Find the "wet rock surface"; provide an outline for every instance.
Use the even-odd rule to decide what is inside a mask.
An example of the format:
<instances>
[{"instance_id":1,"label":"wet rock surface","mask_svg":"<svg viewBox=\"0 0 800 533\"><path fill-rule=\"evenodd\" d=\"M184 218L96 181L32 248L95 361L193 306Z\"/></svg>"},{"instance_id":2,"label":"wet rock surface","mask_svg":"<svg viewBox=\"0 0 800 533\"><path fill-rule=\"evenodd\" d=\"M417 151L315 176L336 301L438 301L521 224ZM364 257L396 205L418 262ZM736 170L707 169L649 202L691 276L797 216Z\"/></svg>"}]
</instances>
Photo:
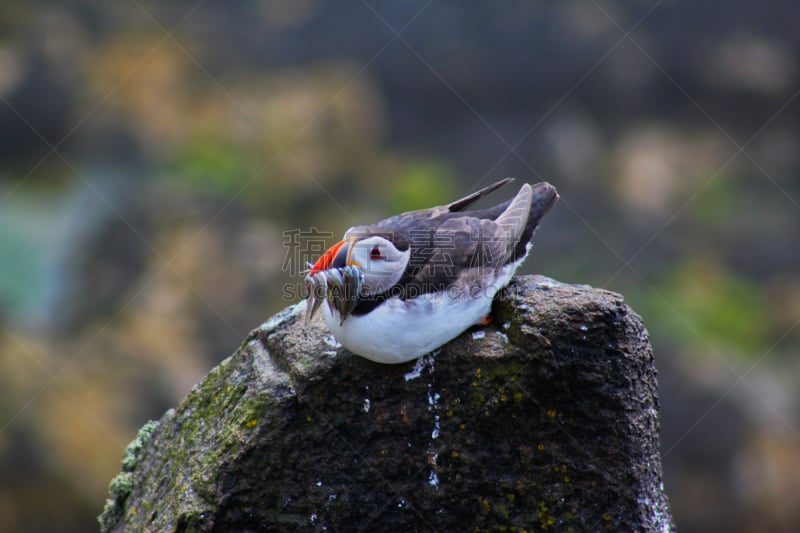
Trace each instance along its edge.
<instances>
[{"instance_id":1,"label":"wet rock surface","mask_svg":"<svg viewBox=\"0 0 800 533\"><path fill-rule=\"evenodd\" d=\"M642 321L615 293L584 286L567 285L539 276L517 277L495 302L492 326L470 330L430 355L402 365L378 365L350 353L338 344L319 319L303 327L304 303L289 307L252 332L237 352L217 367L185 399L158 422L146 425L128 449L100 520L102 531L290 531L294 530L373 531L495 530L560 531L667 531L673 524L663 486L659 452L657 383L652 351Z\"/></svg>"}]
</instances>

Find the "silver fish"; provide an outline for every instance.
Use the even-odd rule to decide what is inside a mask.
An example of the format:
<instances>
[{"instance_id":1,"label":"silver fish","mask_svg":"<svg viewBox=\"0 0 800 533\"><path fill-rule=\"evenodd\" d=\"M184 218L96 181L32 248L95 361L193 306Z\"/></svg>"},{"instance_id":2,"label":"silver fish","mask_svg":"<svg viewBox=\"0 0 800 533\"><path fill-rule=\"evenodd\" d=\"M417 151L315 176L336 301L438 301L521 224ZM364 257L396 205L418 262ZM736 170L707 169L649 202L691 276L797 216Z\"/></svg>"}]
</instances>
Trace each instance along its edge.
<instances>
[{"instance_id":1,"label":"silver fish","mask_svg":"<svg viewBox=\"0 0 800 533\"><path fill-rule=\"evenodd\" d=\"M323 302L326 301L331 312L335 310L339 313L342 323L352 312L358 303L363 279L360 270L355 265L350 265L340 268L333 268L307 275L305 279L306 297L308 301L306 315L306 324L310 321Z\"/></svg>"}]
</instances>

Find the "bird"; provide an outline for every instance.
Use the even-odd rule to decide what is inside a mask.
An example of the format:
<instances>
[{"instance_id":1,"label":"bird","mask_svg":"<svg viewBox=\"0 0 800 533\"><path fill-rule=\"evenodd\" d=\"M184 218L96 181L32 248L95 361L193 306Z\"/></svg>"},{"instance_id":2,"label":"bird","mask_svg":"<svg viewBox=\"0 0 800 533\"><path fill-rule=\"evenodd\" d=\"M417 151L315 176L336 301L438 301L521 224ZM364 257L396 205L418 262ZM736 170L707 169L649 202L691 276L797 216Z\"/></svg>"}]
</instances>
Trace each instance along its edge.
<instances>
[{"instance_id":1,"label":"bird","mask_svg":"<svg viewBox=\"0 0 800 533\"><path fill-rule=\"evenodd\" d=\"M325 251L310 268L305 278L306 325L322 305L325 323L336 340L351 352L377 363L396 364L419 358L442 346L472 326L491 324L491 306L496 293L507 285L530 251L532 237L542 217L549 212L560 196L550 183L523 184L514 197L493 207L467 210L474 202L515 179L506 178L446 205L399 214L370 225L361 225L349 228L341 240Z\"/></svg>"}]
</instances>

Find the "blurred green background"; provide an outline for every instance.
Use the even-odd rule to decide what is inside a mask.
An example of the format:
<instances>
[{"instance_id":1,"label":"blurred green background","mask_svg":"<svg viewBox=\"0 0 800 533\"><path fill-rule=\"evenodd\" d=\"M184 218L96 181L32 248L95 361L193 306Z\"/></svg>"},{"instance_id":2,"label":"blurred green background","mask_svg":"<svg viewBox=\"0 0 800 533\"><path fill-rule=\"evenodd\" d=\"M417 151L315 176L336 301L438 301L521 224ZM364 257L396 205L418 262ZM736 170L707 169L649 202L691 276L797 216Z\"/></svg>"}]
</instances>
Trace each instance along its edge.
<instances>
[{"instance_id":1,"label":"blurred green background","mask_svg":"<svg viewBox=\"0 0 800 533\"><path fill-rule=\"evenodd\" d=\"M800 531L800 109L800 4L791 1L700 3L688 0L455 2L203 1L5 0L0 7L0 531L92 531L124 448L139 426L178 402L214 365L233 352L248 331L288 304L281 289L298 278L285 269L284 230L316 228L339 235L349 226L450 200L504 177L554 183L563 198L542 225L524 271L618 291L646 321L659 365L665 481L679 531Z\"/></svg>"}]
</instances>

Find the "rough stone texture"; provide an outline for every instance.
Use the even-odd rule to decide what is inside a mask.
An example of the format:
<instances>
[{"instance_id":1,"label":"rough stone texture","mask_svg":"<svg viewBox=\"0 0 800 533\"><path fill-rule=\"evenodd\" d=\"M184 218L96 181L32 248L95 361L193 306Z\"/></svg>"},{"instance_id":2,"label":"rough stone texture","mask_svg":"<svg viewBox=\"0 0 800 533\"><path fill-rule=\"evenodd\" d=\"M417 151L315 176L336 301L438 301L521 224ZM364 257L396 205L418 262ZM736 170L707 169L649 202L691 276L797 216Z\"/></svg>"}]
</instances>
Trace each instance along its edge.
<instances>
[{"instance_id":1,"label":"rough stone texture","mask_svg":"<svg viewBox=\"0 0 800 533\"><path fill-rule=\"evenodd\" d=\"M168 411L160 421L144 427L123 458L123 473L112 481L108 503L100 519L102 531L360 531L668 531L673 525L661 480L656 372L643 322L613 293L536 276L516 278L495 302L493 326L471 330L439 350L415 362L391 366L372 363L341 349L319 320L303 328L303 302L280 313L252 333L236 353L213 370L176 409Z\"/></svg>"}]
</instances>

